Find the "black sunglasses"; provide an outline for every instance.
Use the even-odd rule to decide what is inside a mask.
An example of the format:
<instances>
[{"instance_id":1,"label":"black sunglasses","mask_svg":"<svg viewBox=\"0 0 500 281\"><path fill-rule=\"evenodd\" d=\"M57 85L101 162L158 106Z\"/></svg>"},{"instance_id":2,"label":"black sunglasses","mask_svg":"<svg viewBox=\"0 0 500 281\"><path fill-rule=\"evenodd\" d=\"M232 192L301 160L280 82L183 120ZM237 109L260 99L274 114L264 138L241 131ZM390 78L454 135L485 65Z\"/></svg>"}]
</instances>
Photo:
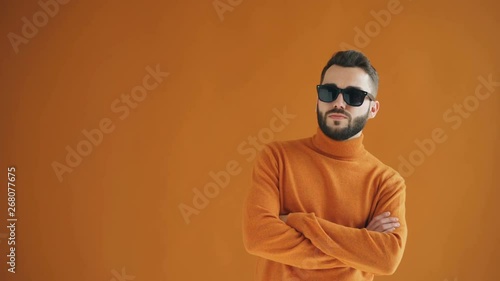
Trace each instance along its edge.
<instances>
[{"instance_id":1,"label":"black sunglasses","mask_svg":"<svg viewBox=\"0 0 500 281\"><path fill-rule=\"evenodd\" d=\"M375 97L369 93L360 89L352 87L348 87L344 89L339 88L334 84L325 84L321 85L317 85L317 89L318 95L319 100L323 102L331 102L335 101L341 92L344 100L348 105L357 107L362 105L364 101L367 96L371 101L375 101Z\"/></svg>"}]
</instances>

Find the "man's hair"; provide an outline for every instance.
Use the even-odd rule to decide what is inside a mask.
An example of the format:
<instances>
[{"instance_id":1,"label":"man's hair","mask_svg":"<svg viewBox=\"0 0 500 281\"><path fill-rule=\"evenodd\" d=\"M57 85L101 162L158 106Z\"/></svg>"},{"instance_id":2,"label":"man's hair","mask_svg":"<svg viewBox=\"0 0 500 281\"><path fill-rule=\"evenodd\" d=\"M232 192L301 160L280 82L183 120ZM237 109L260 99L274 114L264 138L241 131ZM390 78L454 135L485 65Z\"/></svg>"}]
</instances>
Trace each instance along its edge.
<instances>
[{"instance_id":1,"label":"man's hair","mask_svg":"<svg viewBox=\"0 0 500 281\"><path fill-rule=\"evenodd\" d=\"M353 50L348 50L344 51L340 51L335 53L327 63L323 70L322 70L320 83L323 83L324 76L326 72L332 65L336 65L344 67L358 67L364 70L370 77L373 83L374 95L377 93L379 80L378 74L375 68L371 64L369 60L363 53Z\"/></svg>"}]
</instances>

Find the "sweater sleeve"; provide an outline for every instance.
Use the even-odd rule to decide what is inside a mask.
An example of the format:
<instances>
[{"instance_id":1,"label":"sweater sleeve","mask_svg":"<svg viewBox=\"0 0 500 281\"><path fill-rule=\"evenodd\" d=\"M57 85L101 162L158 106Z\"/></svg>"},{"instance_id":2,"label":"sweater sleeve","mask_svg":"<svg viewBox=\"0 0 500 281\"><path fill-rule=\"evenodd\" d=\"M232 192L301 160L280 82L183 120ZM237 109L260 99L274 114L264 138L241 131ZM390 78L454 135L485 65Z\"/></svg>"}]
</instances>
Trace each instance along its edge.
<instances>
[{"instance_id":1,"label":"sweater sleeve","mask_svg":"<svg viewBox=\"0 0 500 281\"><path fill-rule=\"evenodd\" d=\"M255 163L252 175L252 185L245 201L243 212L243 239L244 245L247 251L252 254L266 259L304 269L326 269L331 268L346 267L346 265L337 259L326 254L316 247L301 233L281 221L279 217L280 207L278 162L268 144L259 154Z\"/></svg>"},{"instance_id":2,"label":"sweater sleeve","mask_svg":"<svg viewBox=\"0 0 500 281\"><path fill-rule=\"evenodd\" d=\"M387 211L391 212L391 217L398 217L401 226L391 233L383 233L374 231L370 231L365 228L360 229L348 227L334 223L318 217L313 213L292 213L288 215L287 224L293 227L300 232L306 237L311 240L313 244L327 254L336 257L348 266L367 272L379 275L389 275L395 272L402 258L407 238L407 226L405 216L405 187L404 180L398 175L389 179L380 189L380 194L373 217Z\"/></svg>"}]
</instances>

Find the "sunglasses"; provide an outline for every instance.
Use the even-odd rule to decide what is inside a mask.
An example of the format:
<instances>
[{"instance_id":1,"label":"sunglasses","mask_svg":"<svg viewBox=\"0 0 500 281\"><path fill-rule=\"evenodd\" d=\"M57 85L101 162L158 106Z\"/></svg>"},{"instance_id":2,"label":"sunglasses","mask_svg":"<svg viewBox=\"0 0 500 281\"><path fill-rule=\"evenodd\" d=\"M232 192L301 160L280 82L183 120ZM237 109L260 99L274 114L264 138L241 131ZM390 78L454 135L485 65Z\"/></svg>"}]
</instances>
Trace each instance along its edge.
<instances>
[{"instance_id":1,"label":"sunglasses","mask_svg":"<svg viewBox=\"0 0 500 281\"><path fill-rule=\"evenodd\" d=\"M334 84L325 84L321 85L317 85L317 89L318 95L319 100L323 102L331 102L335 101L341 92L344 100L348 105L357 107L362 105L364 101L367 96L371 101L375 101L375 97L369 93L360 89L352 87L348 87L344 89L339 88Z\"/></svg>"}]
</instances>

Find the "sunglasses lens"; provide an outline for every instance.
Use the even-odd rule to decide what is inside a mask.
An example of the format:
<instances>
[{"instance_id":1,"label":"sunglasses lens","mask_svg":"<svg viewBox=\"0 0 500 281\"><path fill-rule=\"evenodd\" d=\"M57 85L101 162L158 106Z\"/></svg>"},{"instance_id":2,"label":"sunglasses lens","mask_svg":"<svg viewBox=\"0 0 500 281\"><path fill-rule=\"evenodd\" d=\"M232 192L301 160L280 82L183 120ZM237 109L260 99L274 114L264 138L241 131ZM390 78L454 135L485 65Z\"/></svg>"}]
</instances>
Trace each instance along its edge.
<instances>
[{"instance_id":1,"label":"sunglasses lens","mask_svg":"<svg viewBox=\"0 0 500 281\"><path fill-rule=\"evenodd\" d=\"M365 100L366 94L364 91L354 88L349 87L343 90L342 89L344 102L351 106L361 106ZM318 97L320 101L325 102L332 102L337 99L339 92L340 94L340 89L333 85L318 85L317 87Z\"/></svg>"},{"instance_id":2,"label":"sunglasses lens","mask_svg":"<svg viewBox=\"0 0 500 281\"><path fill-rule=\"evenodd\" d=\"M317 88L318 94L318 98L323 102L330 102L334 101L337 96L335 89L334 89L331 87L324 86L320 86Z\"/></svg>"},{"instance_id":3,"label":"sunglasses lens","mask_svg":"<svg viewBox=\"0 0 500 281\"><path fill-rule=\"evenodd\" d=\"M356 89L352 89L347 88L349 89L344 90L345 94L344 97L346 103L352 106L361 106L363 103L366 95L365 94L363 91Z\"/></svg>"}]
</instances>

